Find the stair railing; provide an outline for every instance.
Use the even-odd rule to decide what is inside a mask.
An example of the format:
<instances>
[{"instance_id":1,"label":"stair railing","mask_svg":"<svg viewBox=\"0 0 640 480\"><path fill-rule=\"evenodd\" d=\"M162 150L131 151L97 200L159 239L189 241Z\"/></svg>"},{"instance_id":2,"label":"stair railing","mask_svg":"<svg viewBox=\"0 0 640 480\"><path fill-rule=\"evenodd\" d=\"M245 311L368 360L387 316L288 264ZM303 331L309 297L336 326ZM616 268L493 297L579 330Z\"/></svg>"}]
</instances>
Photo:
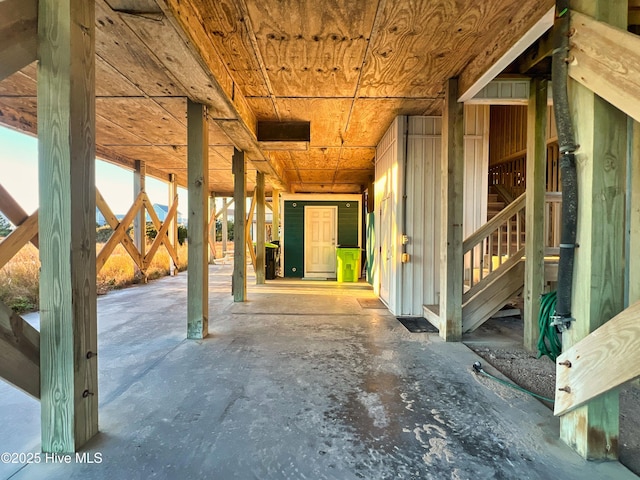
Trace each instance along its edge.
<instances>
[{"instance_id":1,"label":"stair railing","mask_svg":"<svg viewBox=\"0 0 640 480\"><path fill-rule=\"evenodd\" d=\"M524 242L522 238L526 193L523 193L494 217L464 240L463 245L464 271L464 283L469 289L464 296L471 295L473 291L483 288L493 273L520 260L524 254Z\"/></svg>"}]
</instances>

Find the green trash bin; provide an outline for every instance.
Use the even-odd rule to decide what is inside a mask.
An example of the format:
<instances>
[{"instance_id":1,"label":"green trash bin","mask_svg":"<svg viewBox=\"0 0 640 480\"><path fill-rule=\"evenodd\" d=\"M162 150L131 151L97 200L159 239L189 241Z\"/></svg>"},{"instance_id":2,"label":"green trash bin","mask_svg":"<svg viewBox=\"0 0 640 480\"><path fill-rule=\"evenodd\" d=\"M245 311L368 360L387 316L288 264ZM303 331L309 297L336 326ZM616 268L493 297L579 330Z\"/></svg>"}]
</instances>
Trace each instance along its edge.
<instances>
[{"instance_id":1,"label":"green trash bin","mask_svg":"<svg viewBox=\"0 0 640 480\"><path fill-rule=\"evenodd\" d=\"M360 247L354 246L338 246L336 250L337 266L337 282L357 282L359 278L360 253L361 251Z\"/></svg>"}]
</instances>

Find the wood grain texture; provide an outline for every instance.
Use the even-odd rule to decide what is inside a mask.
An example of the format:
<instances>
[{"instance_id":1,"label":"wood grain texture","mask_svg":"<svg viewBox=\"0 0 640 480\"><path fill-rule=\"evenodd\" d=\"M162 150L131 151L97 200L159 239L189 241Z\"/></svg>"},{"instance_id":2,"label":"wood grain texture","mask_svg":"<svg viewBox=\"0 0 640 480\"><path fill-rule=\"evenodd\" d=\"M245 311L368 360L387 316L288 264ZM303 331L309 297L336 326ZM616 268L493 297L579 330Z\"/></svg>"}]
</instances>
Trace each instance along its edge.
<instances>
[{"instance_id":1,"label":"wood grain texture","mask_svg":"<svg viewBox=\"0 0 640 480\"><path fill-rule=\"evenodd\" d=\"M38 213L37 211L20 224L5 238L0 243L0 269L15 256L22 247L28 243L33 238L37 235L38 229Z\"/></svg>"},{"instance_id":2,"label":"wood grain texture","mask_svg":"<svg viewBox=\"0 0 640 480\"><path fill-rule=\"evenodd\" d=\"M134 242L142 258L145 258L146 240L146 215L145 206L146 170L146 162L139 160L135 160L135 167L133 173L133 197L141 195L143 200L143 208L140 208L138 214L134 217L133 224L133 228ZM143 267L141 271L144 283L148 282L143 262Z\"/></svg>"},{"instance_id":3,"label":"wood grain texture","mask_svg":"<svg viewBox=\"0 0 640 480\"><path fill-rule=\"evenodd\" d=\"M189 261L188 278L187 339L202 339L208 336L208 199L209 195L208 174L208 122L207 111L204 105L188 101L187 106L188 132L188 254Z\"/></svg>"},{"instance_id":4,"label":"wood grain texture","mask_svg":"<svg viewBox=\"0 0 640 480\"><path fill-rule=\"evenodd\" d=\"M0 3L0 81L36 60L37 48L37 19L38 5L36 0L5 0Z\"/></svg>"},{"instance_id":5,"label":"wood grain texture","mask_svg":"<svg viewBox=\"0 0 640 480\"><path fill-rule=\"evenodd\" d=\"M458 79L449 79L446 84L445 104L442 122L442 147L441 186L442 190L441 211L441 237L440 253L441 257L440 278L440 313L441 321L440 336L446 341L460 341L462 333L462 300L463 242L462 234L463 216L464 154L463 150L464 140L464 131L463 127L464 111L463 104L457 103L458 93Z\"/></svg>"},{"instance_id":6,"label":"wood grain texture","mask_svg":"<svg viewBox=\"0 0 640 480\"><path fill-rule=\"evenodd\" d=\"M547 154L546 138L547 114L547 80L534 79L531 83L528 109L527 130L527 140L526 225L525 249L526 255L524 286L524 309L523 313L524 327L524 347L531 351L536 351L540 331L538 323L541 296L544 292L544 258L545 202Z\"/></svg>"},{"instance_id":7,"label":"wood grain texture","mask_svg":"<svg viewBox=\"0 0 640 480\"><path fill-rule=\"evenodd\" d=\"M41 273L40 277L41 367L41 413L42 447L43 452L72 453L83 445L98 432L98 402L97 357L87 358L87 352L97 353L96 269L95 236L95 39L94 3L80 0L40 0L38 16L38 94L40 207L39 218Z\"/></svg>"},{"instance_id":8,"label":"wood grain texture","mask_svg":"<svg viewBox=\"0 0 640 480\"><path fill-rule=\"evenodd\" d=\"M256 188L254 194L256 201L256 219L257 223L256 230L256 280L256 284L264 284L266 274L265 251L265 240L266 236L265 217L266 212L265 201L265 191L264 174L257 172L256 177Z\"/></svg>"},{"instance_id":9,"label":"wood grain texture","mask_svg":"<svg viewBox=\"0 0 640 480\"><path fill-rule=\"evenodd\" d=\"M0 212L2 212L9 221L15 225L21 225L30 217L14 199L4 187L0 183ZM34 246L38 247L38 236L37 233L30 239Z\"/></svg>"},{"instance_id":10,"label":"wood grain texture","mask_svg":"<svg viewBox=\"0 0 640 480\"><path fill-rule=\"evenodd\" d=\"M245 223L241 219L246 219L246 170L244 152L236 149L233 154L234 196L233 194L234 206L234 218L239 219L234 224L234 267L232 281L232 286L234 302L244 302L246 298L246 247L245 243L246 239Z\"/></svg>"},{"instance_id":11,"label":"wood grain texture","mask_svg":"<svg viewBox=\"0 0 640 480\"><path fill-rule=\"evenodd\" d=\"M636 302L567 350L563 352L556 362L557 387L569 387L571 392L556 390L554 416L563 415L602 394L640 376L640 321L640 302ZM570 362L570 368L561 363Z\"/></svg>"},{"instance_id":12,"label":"wood grain texture","mask_svg":"<svg viewBox=\"0 0 640 480\"><path fill-rule=\"evenodd\" d=\"M375 99L359 98L354 103L347 130L343 132L344 146L375 147L397 115L442 115L443 102L441 98L411 99L391 99L379 98Z\"/></svg>"},{"instance_id":13,"label":"wood grain texture","mask_svg":"<svg viewBox=\"0 0 640 480\"><path fill-rule=\"evenodd\" d=\"M630 241L629 250L632 252L640 251L640 122L633 121L633 133L631 155L632 155L631 172L630 214ZM640 301L640 255L631 255L628 261L628 285L629 291L628 298L629 304Z\"/></svg>"},{"instance_id":14,"label":"wood grain texture","mask_svg":"<svg viewBox=\"0 0 640 480\"><path fill-rule=\"evenodd\" d=\"M262 57L276 96L309 97L349 97L354 95L378 2L355 0L347 2L332 0L319 3L312 0L272 2L264 0L246 2Z\"/></svg>"},{"instance_id":15,"label":"wood grain texture","mask_svg":"<svg viewBox=\"0 0 640 480\"><path fill-rule=\"evenodd\" d=\"M576 30L571 39L571 54L573 58L569 65L570 76L636 120L640 122L640 37L577 12L571 12L571 26Z\"/></svg>"},{"instance_id":16,"label":"wood grain texture","mask_svg":"<svg viewBox=\"0 0 640 480\"><path fill-rule=\"evenodd\" d=\"M624 278L625 169L627 149L626 141L627 123L626 115L572 79L569 83L569 101L577 142L580 146L576 158L578 178L578 224L577 237L581 245L575 252L574 284L572 302L572 314L576 319L569 330L563 334L563 349L567 349L623 310ZM561 417L560 438L585 458L602 459L616 459L619 424L619 404L617 391L612 391ZM596 10L593 14L616 18L616 10L622 10L622 4L613 5L609 2L578 2L574 4L576 8L584 7Z\"/></svg>"},{"instance_id":17,"label":"wood grain texture","mask_svg":"<svg viewBox=\"0 0 640 480\"><path fill-rule=\"evenodd\" d=\"M496 2L492 6L495 10L491 13L487 12L488 17L485 30L480 29L476 30L476 45L473 49L473 54L467 59L468 63L464 65L460 75L460 92L464 93L494 64L528 31L555 5L554 0L531 0L526 3L510 0L506 2Z\"/></svg>"},{"instance_id":18,"label":"wood grain texture","mask_svg":"<svg viewBox=\"0 0 640 480\"><path fill-rule=\"evenodd\" d=\"M3 303L0 301L0 378L19 388L36 399L40 398L40 333Z\"/></svg>"}]
</instances>

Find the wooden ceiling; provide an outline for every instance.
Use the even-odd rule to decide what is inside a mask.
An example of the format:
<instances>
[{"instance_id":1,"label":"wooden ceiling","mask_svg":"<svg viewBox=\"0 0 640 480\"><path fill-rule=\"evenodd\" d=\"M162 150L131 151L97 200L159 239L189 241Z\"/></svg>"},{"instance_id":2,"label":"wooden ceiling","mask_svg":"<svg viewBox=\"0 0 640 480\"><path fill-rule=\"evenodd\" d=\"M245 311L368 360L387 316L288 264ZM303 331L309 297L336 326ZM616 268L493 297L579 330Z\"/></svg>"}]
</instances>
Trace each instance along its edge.
<instances>
[{"instance_id":1,"label":"wooden ceiling","mask_svg":"<svg viewBox=\"0 0 640 480\"><path fill-rule=\"evenodd\" d=\"M462 88L469 86L555 4L550 0L275 0L96 0L96 24L97 152L103 158L132 168L134 160L145 160L149 174L163 178L174 172L182 185L186 184L186 97L210 105L210 189L222 195L232 192L231 157L234 144L246 151L254 167L269 174L270 183L294 192L359 193L372 178L375 146L396 115L440 115L445 79L459 75ZM36 68L33 64L0 82L0 122L36 134ZM308 150L261 150L255 140L256 121L310 121L311 137ZM249 191L255 177L255 169L248 174Z\"/></svg>"}]
</instances>

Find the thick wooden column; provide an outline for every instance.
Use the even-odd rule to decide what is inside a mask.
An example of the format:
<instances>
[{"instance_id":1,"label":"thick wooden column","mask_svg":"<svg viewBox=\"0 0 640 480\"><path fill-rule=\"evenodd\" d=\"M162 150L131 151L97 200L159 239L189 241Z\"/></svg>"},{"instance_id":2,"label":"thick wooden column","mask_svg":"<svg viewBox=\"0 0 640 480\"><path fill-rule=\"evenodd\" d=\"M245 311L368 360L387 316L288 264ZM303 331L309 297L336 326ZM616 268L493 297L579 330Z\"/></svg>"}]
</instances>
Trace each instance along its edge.
<instances>
[{"instance_id":1,"label":"thick wooden column","mask_svg":"<svg viewBox=\"0 0 640 480\"><path fill-rule=\"evenodd\" d=\"M266 268L265 259L265 238L266 234L265 217L266 213L265 196L265 175L261 172L256 172L256 186L255 190L256 202L257 226L256 241L256 284L265 284L265 279Z\"/></svg>"},{"instance_id":2,"label":"thick wooden column","mask_svg":"<svg viewBox=\"0 0 640 480\"><path fill-rule=\"evenodd\" d=\"M272 192L272 241L280 241L280 236L279 231L280 217L279 190L274 189Z\"/></svg>"},{"instance_id":3,"label":"thick wooden column","mask_svg":"<svg viewBox=\"0 0 640 480\"><path fill-rule=\"evenodd\" d=\"M458 94L458 79L449 79L446 84L445 93L445 103L442 122L442 143L441 236L440 299L439 315L440 319L440 336L447 341L460 341L462 336L462 294L463 266L462 244L463 240L463 203L464 155L463 104L457 102Z\"/></svg>"},{"instance_id":4,"label":"thick wooden column","mask_svg":"<svg viewBox=\"0 0 640 480\"><path fill-rule=\"evenodd\" d=\"M246 174L244 152L236 149L235 148L232 160L232 166L234 178L234 265L232 289L235 302L244 302L246 299L246 247L245 240L246 196Z\"/></svg>"},{"instance_id":5,"label":"thick wooden column","mask_svg":"<svg viewBox=\"0 0 640 480\"><path fill-rule=\"evenodd\" d=\"M202 339L208 335L208 228L208 199L209 195L208 182L208 123L206 106L189 101L187 105L188 137L188 277L188 318L187 339Z\"/></svg>"},{"instance_id":6,"label":"thick wooden column","mask_svg":"<svg viewBox=\"0 0 640 480\"><path fill-rule=\"evenodd\" d=\"M174 201L178 202L178 186L175 174L169 174L168 195L168 208L169 210ZM178 249L179 245L178 240L178 233L177 210L176 211L176 215L174 219L172 219L169 227L168 234L171 243L174 247L176 251L176 256L178 256ZM173 260L169 257L169 268L173 275L178 275L178 265L173 264Z\"/></svg>"},{"instance_id":7,"label":"thick wooden column","mask_svg":"<svg viewBox=\"0 0 640 480\"><path fill-rule=\"evenodd\" d=\"M627 116L572 79L569 83L569 100L578 148L576 155L578 174L578 223L573 288L572 313L575 320L568 331L563 334L563 350L566 350L620 312L623 308L624 278L625 181ZM617 390L608 393L561 417L561 438L586 459L616 459L618 455L619 413L619 398ZM599 20L611 23L615 26L626 29L627 2L610 2L603 0L575 0L572 7Z\"/></svg>"},{"instance_id":8,"label":"thick wooden column","mask_svg":"<svg viewBox=\"0 0 640 480\"><path fill-rule=\"evenodd\" d=\"M136 246L140 253L142 258L144 258L146 249L146 210L142 207L139 212L135 217L133 226L134 240ZM146 166L145 161L135 160L133 192L134 192L133 198L136 199L141 192L145 192L146 170ZM145 282L146 283L147 279L145 274Z\"/></svg>"},{"instance_id":9,"label":"thick wooden column","mask_svg":"<svg viewBox=\"0 0 640 480\"><path fill-rule=\"evenodd\" d=\"M225 197L224 202L225 200L222 216L222 253L224 257L227 253L228 229L228 205Z\"/></svg>"},{"instance_id":10,"label":"thick wooden column","mask_svg":"<svg viewBox=\"0 0 640 480\"><path fill-rule=\"evenodd\" d=\"M524 347L532 351L536 350L539 333L538 321L540 301L544 286L544 212L546 185L546 136L547 114L547 81L542 79L532 79L530 86L527 126L526 207L525 274L524 297Z\"/></svg>"},{"instance_id":11,"label":"thick wooden column","mask_svg":"<svg viewBox=\"0 0 640 480\"><path fill-rule=\"evenodd\" d=\"M630 234L629 245L629 249L631 253L628 258L628 304L631 305L640 300L640 255L637 254L640 252L640 122L634 121L633 126L631 153L630 180L631 187L630 196L630 223L629 228Z\"/></svg>"},{"instance_id":12,"label":"thick wooden column","mask_svg":"<svg viewBox=\"0 0 640 480\"><path fill-rule=\"evenodd\" d=\"M39 238L41 266L40 286L41 390L41 416L42 450L46 452L71 453L83 445L98 432L97 332L95 215L96 209L95 172L95 22L94 3L81 0L40 0L38 34L38 86L39 178L40 205Z\"/></svg>"},{"instance_id":13,"label":"thick wooden column","mask_svg":"<svg viewBox=\"0 0 640 480\"><path fill-rule=\"evenodd\" d=\"M215 249L216 241L216 200L215 193L211 191L209 198L208 219L209 217L208 233L210 241L209 244L214 247L208 249L208 262L213 264L216 257L217 253Z\"/></svg>"}]
</instances>

